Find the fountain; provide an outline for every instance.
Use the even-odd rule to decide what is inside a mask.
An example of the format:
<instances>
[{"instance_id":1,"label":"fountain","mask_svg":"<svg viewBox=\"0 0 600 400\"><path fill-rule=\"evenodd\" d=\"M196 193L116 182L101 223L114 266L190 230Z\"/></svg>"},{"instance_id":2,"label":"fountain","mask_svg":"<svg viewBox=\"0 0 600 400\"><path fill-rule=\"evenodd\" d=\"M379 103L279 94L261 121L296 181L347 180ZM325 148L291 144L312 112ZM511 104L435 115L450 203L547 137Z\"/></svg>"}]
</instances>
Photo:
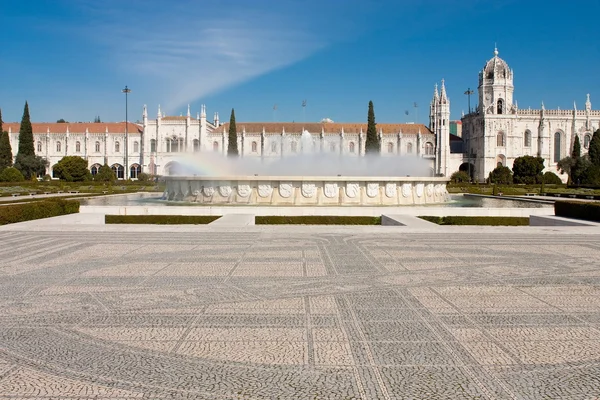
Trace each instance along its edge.
<instances>
[{"instance_id":1,"label":"fountain","mask_svg":"<svg viewBox=\"0 0 600 400\"><path fill-rule=\"evenodd\" d=\"M227 173L207 173L195 167L196 160L184 161L183 175L165 177L166 183L165 199L173 201L220 205L320 206L393 206L438 204L450 201L446 186L448 178L422 176L425 169L421 167L418 176L414 176L420 162L425 162L417 158L384 157L370 158L364 157L320 156L310 133L304 130L300 138L301 155L295 157L291 156L266 164L253 163L247 159L225 160L221 158L212 160L211 166L225 163L238 165L236 171L223 167L221 171L228 169ZM364 175L365 171L382 171L376 175ZM399 174L399 168L412 175ZM323 174L322 171L329 171L334 174Z\"/></svg>"}]
</instances>

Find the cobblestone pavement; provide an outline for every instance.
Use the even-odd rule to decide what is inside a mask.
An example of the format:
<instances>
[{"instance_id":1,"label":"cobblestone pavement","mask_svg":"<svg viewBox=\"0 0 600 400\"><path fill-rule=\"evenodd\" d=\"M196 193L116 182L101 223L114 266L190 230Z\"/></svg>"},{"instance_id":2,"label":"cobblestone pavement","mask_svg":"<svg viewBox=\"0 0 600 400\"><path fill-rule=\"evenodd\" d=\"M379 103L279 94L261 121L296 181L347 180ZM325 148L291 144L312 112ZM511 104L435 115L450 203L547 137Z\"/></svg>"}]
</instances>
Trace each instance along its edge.
<instances>
[{"instance_id":1,"label":"cobblestone pavement","mask_svg":"<svg viewBox=\"0 0 600 400\"><path fill-rule=\"evenodd\" d=\"M600 243L597 236L556 234L543 237L526 233L500 234L486 233L453 235L434 233L302 233L290 228L289 233L249 232L122 233L108 232L0 232L0 399L451 399L600 399Z\"/></svg>"}]
</instances>

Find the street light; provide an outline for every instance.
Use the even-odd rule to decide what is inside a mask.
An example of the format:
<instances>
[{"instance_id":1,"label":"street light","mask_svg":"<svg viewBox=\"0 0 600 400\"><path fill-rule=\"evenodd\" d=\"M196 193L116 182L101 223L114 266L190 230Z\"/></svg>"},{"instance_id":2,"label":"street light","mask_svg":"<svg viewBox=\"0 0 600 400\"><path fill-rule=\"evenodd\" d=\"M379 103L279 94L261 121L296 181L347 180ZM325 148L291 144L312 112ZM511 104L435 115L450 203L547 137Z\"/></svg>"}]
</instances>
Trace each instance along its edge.
<instances>
[{"instance_id":1,"label":"street light","mask_svg":"<svg viewBox=\"0 0 600 400\"><path fill-rule=\"evenodd\" d=\"M468 134L467 140L468 162L468 169L469 179L472 180L471 167L471 151L470 147L471 137L471 133L469 129ZM468 108L469 114L471 113L470 98L474 93L474 91L469 88L463 93L468 96Z\"/></svg>"},{"instance_id":2,"label":"street light","mask_svg":"<svg viewBox=\"0 0 600 400\"><path fill-rule=\"evenodd\" d=\"M123 178L125 181L125 178L128 173L128 119L128 95L131 91L132 90L127 87L127 84L123 90L122 88L122 92L125 93L126 101L126 114L125 135L125 146L124 173Z\"/></svg>"}]
</instances>

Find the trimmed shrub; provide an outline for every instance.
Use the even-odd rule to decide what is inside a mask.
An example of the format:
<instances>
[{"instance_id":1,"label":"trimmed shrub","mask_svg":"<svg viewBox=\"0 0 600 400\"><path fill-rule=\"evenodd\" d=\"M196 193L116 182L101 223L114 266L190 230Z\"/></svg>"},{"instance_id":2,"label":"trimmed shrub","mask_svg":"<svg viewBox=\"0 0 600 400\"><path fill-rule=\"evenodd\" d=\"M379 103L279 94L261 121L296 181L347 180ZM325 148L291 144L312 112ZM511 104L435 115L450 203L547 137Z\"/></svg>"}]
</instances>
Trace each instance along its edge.
<instances>
[{"instance_id":1,"label":"trimmed shrub","mask_svg":"<svg viewBox=\"0 0 600 400\"><path fill-rule=\"evenodd\" d=\"M137 179L140 182L146 182L150 181L150 175L142 172L138 174Z\"/></svg>"},{"instance_id":2,"label":"trimmed shrub","mask_svg":"<svg viewBox=\"0 0 600 400\"><path fill-rule=\"evenodd\" d=\"M591 221L600 222L600 202L586 202L564 201L558 201L554 203L555 216L557 216L569 218L580 219Z\"/></svg>"},{"instance_id":3,"label":"trimmed shrub","mask_svg":"<svg viewBox=\"0 0 600 400\"><path fill-rule=\"evenodd\" d=\"M443 217L429 216L419 216L419 218L441 225L477 225L500 226L520 226L529 225L529 217L499 217L477 216L447 216Z\"/></svg>"},{"instance_id":4,"label":"trimmed shrub","mask_svg":"<svg viewBox=\"0 0 600 400\"><path fill-rule=\"evenodd\" d=\"M0 225L52 217L64 215L78 213L80 204L79 201L56 199L50 200L36 201L28 203L0 206Z\"/></svg>"},{"instance_id":5,"label":"trimmed shrub","mask_svg":"<svg viewBox=\"0 0 600 400\"><path fill-rule=\"evenodd\" d=\"M282 224L301 225L381 225L381 217L357 216L255 216L255 224L260 225L278 225Z\"/></svg>"},{"instance_id":6,"label":"trimmed shrub","mask_svg":"<svg viewBox=\"0 0 600 400\"><path fill-rule=\"evenodd\" d=\"M559 176L552 172L548 171L544 173L543 178L543 183L548 184L561 185L562 181Z\"/></svg>"},{"instance_id":7,"label":"trimmed shrub","mask_svg":"<svg viewBox=\"0 0 600 400\"><path fill-rule=\"evenodd\" d=\"M198 225L199 224L207 224L212 222L221 217L219 216L195 216L173 215L105 215L105 224L154 224L169 225L192 224Z\"/></svg>"},{"instance_id":8,"label":"trimmed shrub","mask_svg":"<svg viewBox=\"0 0 600 400\"><path fill-rule=\"evenodd\" d=\"M499 166L490 172L488 179L489 183L504 184L512 184L513 178L512 171L507 167L503 166Z\"/></svg>"},{"instance_id":9,"label":"trimmed shrub","mask_svg":"<svg viewBox=\"0 0 600 400\"><path fill-rule=\"evenodd\" d=\"M468 173L463 171L457 171L452 174L450 178L451 182L455 183L459 183L470 182L470 178Z\"/></svg>"},{"instance_id":10,"label":"trimmed shrub","mask_svg":"<svg viewBox=\"0 0 600 400\"><path fill-rule=\"evenodd\" d=\"M17 169L13 167L8 167L3 169L0 173L0 182L23 182L25 179L22 173Z\"/></svg>"}]
</instances>

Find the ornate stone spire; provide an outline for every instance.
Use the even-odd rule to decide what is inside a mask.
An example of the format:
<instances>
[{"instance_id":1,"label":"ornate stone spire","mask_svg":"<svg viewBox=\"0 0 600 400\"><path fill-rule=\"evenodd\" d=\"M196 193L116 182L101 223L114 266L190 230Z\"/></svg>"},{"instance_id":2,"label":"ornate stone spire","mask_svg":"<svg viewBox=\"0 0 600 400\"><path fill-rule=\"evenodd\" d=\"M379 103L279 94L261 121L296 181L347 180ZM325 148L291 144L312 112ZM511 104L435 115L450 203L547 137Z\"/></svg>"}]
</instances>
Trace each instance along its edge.
<instances>
[{"instance_id":1,"label":"ornate stone spire","mask_svg":"<svg viewBox=\"0 0 600 400\"><path fill-rule=\"evenodd\" d=\"M590 95L589 92L587 95L585 107L586 107L586 111L590 111L591 110L591 106Z\"/></svg>"},{"instance_id":2,"label":"ornate stone spire","mask_svg":"<svg viewBox=\"0 0 600 400\"><path fill-rule=\"evenodd\" d=\"M439 98L438 87L437 82L434 87L434 97L433 95L434 100L438 100Z\"/></svg>"},{"instance_id":3,"label":"ornate stone spire","mask_svg":"<svg viewBox=\"0 0 600 400\"><path fill-rule=\"evenodd\" d=\"M147 108L147 107L144 103L143 110L143 118L147 118L148 117Z\"/></svg>"},{"instance_id":4,"label":"ornate stone spire","mask_svg":"<svg viewBox=\"0 0 600 400\"><path fill-rule=\"evenodd\" d=\"M190 106L188 103L187 112L187 116L188 118L191 117Z\"/></svg>"},{"instance_id":5,"label":"ornate stone spire","mask_svg":"<svg viewBox=\"0 0 600 400\"><path fill-rule=\"evenodd\" d=\"M157 118L159 118L159 120L162 116L160 104L158 106Z\"/></svg>"},{"instance_id":6,"label":"ornate stone spire","mask_svg":"<svg viewBox=\"0 0 600 400\"><path fill-rule=\"evenodd\" d=\"M446 93L445 83L444 79L442 79L441 84L441 91L440 98L442 103L444 103L448 101Z\"/></svg>"},{"instance_id":7,"label":"ornate stone spire","mask_svg":"<svg viewBox=\"0 0 600 400\"><path fill-rule=\"evenodd\" d=\"M201 118L206 118L206 108L204 104L202 104L201 107Z\"/></svg>"}]
</instances>

